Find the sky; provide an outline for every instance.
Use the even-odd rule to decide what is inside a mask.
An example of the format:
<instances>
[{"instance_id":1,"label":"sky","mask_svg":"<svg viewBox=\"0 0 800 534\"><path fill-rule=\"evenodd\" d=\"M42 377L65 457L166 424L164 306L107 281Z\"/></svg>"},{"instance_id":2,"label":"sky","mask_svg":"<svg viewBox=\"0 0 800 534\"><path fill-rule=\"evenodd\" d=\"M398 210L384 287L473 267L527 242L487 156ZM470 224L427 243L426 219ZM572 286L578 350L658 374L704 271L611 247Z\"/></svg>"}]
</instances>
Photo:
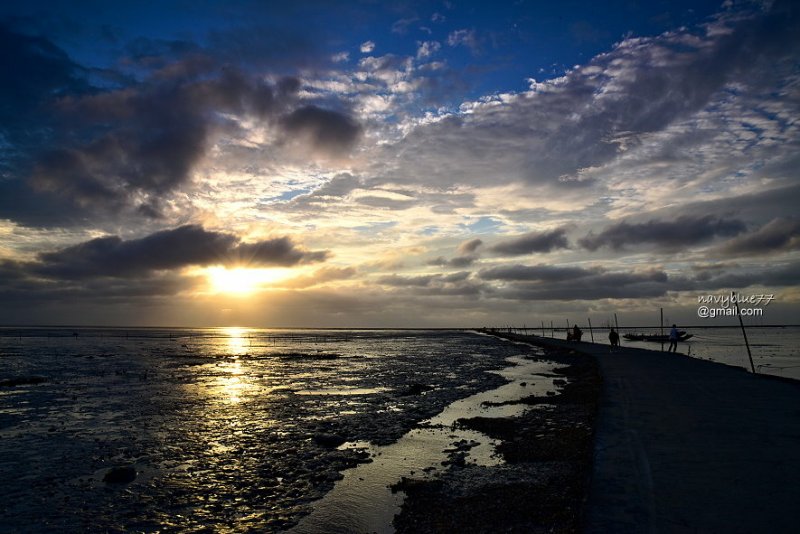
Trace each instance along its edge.
<instances>
[{"instance_id":1,"label":"sky","mask_svg":"<svg viewBox=\"0 0 800 534\"><path fill-rule=\"evenodd\" d=\"M31 1L0 5L0 304L0 324L303 327L460 327L586 323L633 326L658 324L660 307L668 321L694 325L737 324L734 317L698 317L699 300L738 294L743 297L772 296L768 302L741 304L761 311L747 322L758 324L800 323L800 17L797 6L782 1L438 2L324 1L290 2L167 0L157 2Z\"/></svg>"}]
</instances>

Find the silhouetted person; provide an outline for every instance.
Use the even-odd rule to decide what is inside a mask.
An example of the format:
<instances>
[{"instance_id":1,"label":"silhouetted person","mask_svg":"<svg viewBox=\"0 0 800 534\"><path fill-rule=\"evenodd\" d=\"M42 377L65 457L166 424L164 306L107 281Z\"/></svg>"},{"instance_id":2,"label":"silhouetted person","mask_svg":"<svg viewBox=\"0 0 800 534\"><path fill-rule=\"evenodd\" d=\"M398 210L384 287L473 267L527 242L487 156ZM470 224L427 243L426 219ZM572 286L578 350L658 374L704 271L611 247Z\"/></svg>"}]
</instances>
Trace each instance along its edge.
<instances>
[{"instance_id":1,"label":"silhouetted person","mask_svg":"<svg viewBox=\"0 0 800 534\"><path fill-rule=\"evenodd\" d=\"M619 347L619 334L613 329L615 328L611 328L608 336L609 338L610 344L612 348L617 347Z\"/></svg>"},{"instance_id":2,"label":"silhouetted person","mask_svg":"<svg viewBox=\"0 0 800 534\"><path fill-rule=\"evenodd\" d=\"M579 328L577 324L575 324L573 328L572 337L573 341L581 341L582 334L582 330Z\"/></svg>"},{"instance_id":3,"label":"silhouetted person","mask_svg":"<svg viewBox=\"0 0 800 534\"><path fill-rule=\"evenodd\" d=\"M669 338L670 344L667 352L677 352L677 346L679 338L679 333L676 325L673 324L669 334Z\"/></svg>"}]
</instances>

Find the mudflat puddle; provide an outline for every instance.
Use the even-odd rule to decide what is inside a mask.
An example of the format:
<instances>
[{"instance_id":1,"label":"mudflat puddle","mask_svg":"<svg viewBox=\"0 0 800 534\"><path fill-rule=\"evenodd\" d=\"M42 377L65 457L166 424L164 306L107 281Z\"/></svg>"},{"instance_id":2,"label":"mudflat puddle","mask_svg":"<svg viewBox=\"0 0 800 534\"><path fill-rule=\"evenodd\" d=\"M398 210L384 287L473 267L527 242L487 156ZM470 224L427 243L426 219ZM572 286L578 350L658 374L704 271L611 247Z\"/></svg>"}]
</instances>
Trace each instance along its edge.
<instances>
[{"instance_id":1,"label":"mudflat puddle","mask_svg":"<svg viewBox=\"0 0 800 534\"><path fill-rule=\"evenodd\" d=\"M392 492L390 487L405 477L424 479L434 477L452 462L485 466L499 465L503 461L494 453L498 442L479 432L455 426L458 419L476 417L515 417L531 406L512 403L530 395L540 396L557 391L551 372L560 365L551 361L529 359L522 356L516 356L506 359L512 366L493 372L509 381L498 388L472 395L451 403L440 413L406 434L395 443L385 446L375 446L362 442L346 443L340 448L359 448L368 451L373 461L345 471L344 476L323 498L315 503L312 512L290 531L301 534L366 532L393 533L392 519L400 510L404 497L402 492Z\"/></svg>"}]
</instances>

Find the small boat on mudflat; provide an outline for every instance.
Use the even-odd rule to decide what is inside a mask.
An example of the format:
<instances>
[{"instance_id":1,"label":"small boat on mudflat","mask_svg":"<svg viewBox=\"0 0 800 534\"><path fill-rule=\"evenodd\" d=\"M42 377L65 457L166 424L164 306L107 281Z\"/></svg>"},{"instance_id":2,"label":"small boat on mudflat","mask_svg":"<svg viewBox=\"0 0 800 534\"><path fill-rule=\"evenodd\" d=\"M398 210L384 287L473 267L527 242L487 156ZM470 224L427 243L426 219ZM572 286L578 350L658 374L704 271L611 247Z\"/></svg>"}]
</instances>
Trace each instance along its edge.
<instances>
[{"instance_id":1,"label":"small boat on mudflat","mask_svg":"<svg viewBox=\"0 0 800 534\"><path fill-rule=\"evenodd\" d=\"M629 333L622 336L629 341L643 341L665 343L670 343L669 334L660 335L662 334L649 334ZM685 341L693 337L693 334L689 334L685 331L680 331L679 334L678 341Z\"/></svg>"}]
</instances>

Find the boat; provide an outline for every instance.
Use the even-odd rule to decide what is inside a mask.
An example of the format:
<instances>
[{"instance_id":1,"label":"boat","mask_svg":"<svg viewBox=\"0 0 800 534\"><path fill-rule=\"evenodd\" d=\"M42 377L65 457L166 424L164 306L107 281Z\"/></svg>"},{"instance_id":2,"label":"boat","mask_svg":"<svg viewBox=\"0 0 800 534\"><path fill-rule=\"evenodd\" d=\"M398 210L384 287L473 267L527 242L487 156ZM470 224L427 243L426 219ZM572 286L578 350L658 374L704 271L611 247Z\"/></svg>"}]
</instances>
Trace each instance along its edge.
<instances>
[{"instance_id":1,"label":"boat","mask_svg":"<svg viewBox=\"0 0 800 534\"><path fill-rule=\"evenodd\" d=\"M658 334L649 334L629 333L622 336L629 341L643 341L663 343L669 343L670 341L669 335L665 334L664 335ZM689 334L685 331L679 331L678 342L685 341L693 337L693 334Z\"/></svg>"}]
</instances>

